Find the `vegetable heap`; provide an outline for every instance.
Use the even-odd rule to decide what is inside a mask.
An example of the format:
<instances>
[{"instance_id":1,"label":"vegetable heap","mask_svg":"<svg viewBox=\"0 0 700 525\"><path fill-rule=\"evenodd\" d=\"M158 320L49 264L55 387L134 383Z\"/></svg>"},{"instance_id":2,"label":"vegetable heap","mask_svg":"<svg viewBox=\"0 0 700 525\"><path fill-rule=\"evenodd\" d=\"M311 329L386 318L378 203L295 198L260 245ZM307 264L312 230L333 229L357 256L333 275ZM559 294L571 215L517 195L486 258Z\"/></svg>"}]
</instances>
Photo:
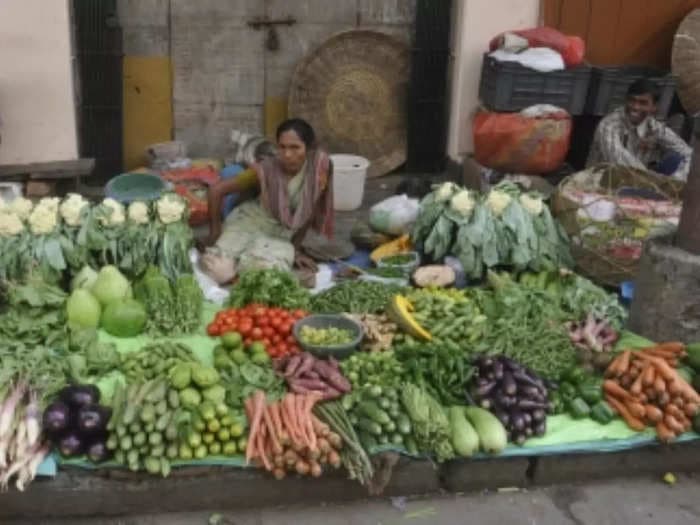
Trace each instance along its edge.
<instances>
[{"instance_id":1,"label":"vegetable heap","mask_svg":"<svg viewBox=\"0 0 700 525\"><path fill-rule=\"evenodd\" d=\"M238 280L232 288L229 303L231 307L240 308L252 304L258 304L273 307L279 307L287 309L309 309L310 292L301 285L294 275L286 271L275 269L257 269L242 272Z\"/></svg>"},{"instance_id":2,"label":"vegetable heap","mask_svg":"<svg viewBox=\"0 0 700 525\"><path fill-rule=\"evenodd\" d=\"M411 238L416 246L435 261L440 261L447 255L453 255L459 259L467 275L476 279L481 278L486 270L498 266L508 266L520 271L529 268L535 270L573 266L568 239L562 227L555 221L540 195L533 193L523 193L513 183L505 182L496 186L485 196L459 187L452 183L444 183L422 200Z\"/></svg>"},{"instance_id":3,"label":"vegetable heap","mask_svg":"<svg viewBox=\"0 0 700 525\"><path fill-rule=\"evenodd\" d=\"M383 313L391 299L396 293L401 293L402 287L369 281L358 281L354 282L344 281L327 290L320 292L311 299L311 310L316 313L335 314L347 313L358 314L376 314Z\"/></svg>"},{"instance_id":4,"label":"vegetable heap","mask_svg":"<svg viewBox=\"0 0 700 525\"><path fill-rule=\"evenodd\" d=\"M300 352L300 348L292 333L294 322L307 316L307 312L299 309L292 311L285 310L281 308L269 308L256 304L251 304L243 308L230 308L217 313L214 320L207 326L207 331L210 336L216 336L232 332L239 333L247 346L254 342L260 342L271 357L276 358Z\"/></svg>"},{"instance_id":5,"label":"vegetable heap","mask_svg":"<svg viewBox=\"0 0 700 525\"><path fill-rule=\"evenodd\" d=\"M318 400L316 395L305 395L287 394L279 401L268 404L264 392L258 391L246 401L246 410L250 426L250 431L246 453L246 460L258 462L278 479L283 479L288 472L316 477L320 477L325 466L340 468L342 461L339 453L343 446L343 439L315 416L312 411Z\"/></svg>"},{"instance_id":6,"label":"vegetable heap","mask_svg":"<svg viewBox=\"0 0 700 525\"><path fill-rule=\"evenodd\" d=\"M112 453L107 447L107 427L112 411L107 407L99 404L100 400L100 392L96 386L90 384L66 386L59 394L58 399L51 403L45 410L43 416L43 429L49 440L56 446L63 457L69 458L86 454L89 460L94 463L100 463L106 461L112 457Z\"/></svg>"},{"instance_id":7,"label":"vegetable heap","mask_svg":"<svg viewBox=\"0 0 700 525\"><path fill-rule=\"evenodd\" d=\"M80 195L70 193L64 200L54 197L41 199L35 206L29 199L18 198L5 205L0 202L0 279L23 280L36 264L42 277L50 282L58 282L66 270L74 272L87 265L96 267L114 265L131 278L142 275L149 264L156 264L172 282L180 275L192 272L188 253L193 243L192 231L187 224L188 211L185 201L175 194L166 194L153 204L134 202L127 209L120 203L108 197L94 207Z\"/></svg>"}]
</instances>

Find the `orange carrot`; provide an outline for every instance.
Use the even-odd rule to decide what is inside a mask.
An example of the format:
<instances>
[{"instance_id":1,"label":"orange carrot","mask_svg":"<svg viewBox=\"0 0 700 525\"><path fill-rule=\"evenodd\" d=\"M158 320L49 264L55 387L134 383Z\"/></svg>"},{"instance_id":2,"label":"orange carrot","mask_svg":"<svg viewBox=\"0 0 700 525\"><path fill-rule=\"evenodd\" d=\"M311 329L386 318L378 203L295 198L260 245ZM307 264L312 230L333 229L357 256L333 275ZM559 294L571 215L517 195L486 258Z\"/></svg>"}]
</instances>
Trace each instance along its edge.
<instances>
[{"instance_id":1,"label":"orange carrot","mask_svg":"<svg viewBox=\"0 0 700 525\"><path fill-rule=\"evenodd\" d=\"M645 417L646 413L644 406L641 403L630 400L627 400L624 404L632 416L636 418L641 420Z\"/></svg>"},{"instance_id":2,"label":"orange carrot","mask_svg":"<svg viewBox=\"0 0 700 525\"><path fill-rule=\"evenodd\" d=\"M619 377L627 372L630 364L631 350L625 350L612 361L608 367L606 371L606 377Z\"/></svg>"},{"instance_id":3,"label":"orange carrot","mask_svg":"<svg viewBox=\"0 0 700 525\"><path fill-rule=\"evenodd\" d=\"M657 407L648 403L645 407L645 415L646 419L650 421L651 423L655 424L663 420L663 412Z\"/></svg>"},{"instance_id":4,"label":"orange carrot","mask_svg":"<svg viewBox=\"0 0 700 525\"><path fill-rule=\"evenodd\" d=\"M683 424L678 421L675 417L667 413L664 419L664 424L672 431L676 434L683 433L684 429Z\"/></svg>"},{"instance_id":5,"label":"orange carrot","mask_svg":"<svg viewBox=\"0 0 700 525\"><path fill-rule=\"evenodd\" d=\"M605 392L611 396L624 400L633 399L631 395L623 388L614 381L612 380L606 380L603 384L603 388Z\"/></svg>"},{"instance_id":6,"label":"orange carrot","mask_svg":"<svg viewBox=\"0 0 700 525\"><path fill-rule=\"evenodd\" d=\"M684 343L675 341L677 342L666 342L658 344L655 348L663 351L675 354L675 356L679 356L679 355L684 353L686 348Z\"/></svg>"},{"instance_id":7,"label":"orange carrot","mask_svg":"<svg viewBox=\"0 0 700 525\"><path fill-rule=\"evenodd\" d=\"M275 430L275 432L279 441L282 446L286 445L288 441L288 433L284 430L280 414L281 407L279 402L269 405L269 407L271 420Z\"/></svg>"},{"instance_id":8,"label":"orange carrot","mask_svg":"<svg viewBox=\"0 0 700 525\"><path fill-rule=\"evenodd\" d=\"M657 375L654 382L654 390L659 394L666 392L666 383L664 380L661 376Z\"/></svg>"},{"instance_id":9,"label":"orange carrot","mask_svg":"<svg viewBox=\"0 0 700 525\"><path fill-rule=\"evenodd\" d=\"M669 365L664 359L643 353L638 353L639 357L644 360L654 365L656 369L657 375L659 375L666 381L670 381L674 379L677 375L676 371L672 368Z\"/></svg>"},{"instance_id":10,"label":"orange carrot","mask_svg":"<svg viewBox=\"0 0 700 525\"><path fill-rule=\"evenodd\" d=\"M624 404L620 401L614 397L610 395L606 395L606 400L617 412L623 419L630 428L637 431L643 431L646 427L644 423L632 415Z\"/></svg>"},{"instance_id":11,"label":"orange carrot","mask_svg":"<svg viewBox=\"0 0 700 525\"><path fill-rule=\"evenodd\" d=\"M670 415L678 420L679 420L685 417L683 412L682 409L675 405L671 403L665 407L665 410L666 414Z\"/></svg>"},{"instance_id":12,"label":"orange carrot","mask_svg":"<svg viewBox=\"0 0 700 525\"><path fill-rule=\"evenodd\" d=\"M699 406L698 404L694 403L690 402L692 403L687 403L684 407L684 412L687 417L693 417L698 414Z\"/></svg>"},{"instance_id":13,"label":"orange carrot","mask_svg":"<svg viewBox=\"0 0 700 525\"><path fill-rule=\"evenodd\" d=\"M662 422L658 422L656 425L656 431L658 439L663 443L667 443L671 441L676 437L674 433Z\"/></svg>"},{"instance_id":14,"label":"orange carrot","mask_svg":"<svg viewBox=\"0 0 700 525\"><path fill-rule=\"evenodd\" d=\"M278 455L282 453L282 447L279 441L277 432L272 419L271 415L271 411L269 407L265 407L263 410L263 418L264 422L267 427L269 438L273 455Z\"/></svg>"},{"instance_id":15,"label":"orange carrot","mask_svg":"<svg viewBox=\"0 0 700 525\"><path fill-rule=\"evenodd\" d=\"M644 376L647 368L651 368L651 365L647 364L637 377L630 387L630 393L635 396L639 395L642 391L643 381Z\"/></svg>"},{"instance_id":16,"label":"orange carrot","mask_svg":"<svg viewBox=\"0 0 700 525\"><path fill-rule=\"evenodd\" d=\"M673 381L669 381L667 384L667 389L669 393L671 396L675 396L681 393L682 390L679 379L674 379Z\"/></svg>"},{"instance_id":17,"label":"orange carrot","mask_svg":"<svg viewBox=\"0 0 700 525\"><path fill-rule=\"evenodd\" d=\"M259 432L262 415L266 402L266 398L264 392L258 389L253 395L251 403L251 408L252 416L249 420L251 424L249 435L252 439L249 439L248 443L255 442L255 437ZM253 456L255 449L255 443L251 447L247 447L246 454L246 460L248 463ZM263 451L257 451L261 453Z\"/></svg>"},{"instance_id":18,"label":"orange carrot","mask_svg":"<svg viewBox=\"0 0 700 525\"><path fill-rule=\"evenodd\" d=\"M654 385L655 374L655 370L653 366L647 366L644 371L642 381L644 386L647 387Z\"/></svg>"}]
</instances>

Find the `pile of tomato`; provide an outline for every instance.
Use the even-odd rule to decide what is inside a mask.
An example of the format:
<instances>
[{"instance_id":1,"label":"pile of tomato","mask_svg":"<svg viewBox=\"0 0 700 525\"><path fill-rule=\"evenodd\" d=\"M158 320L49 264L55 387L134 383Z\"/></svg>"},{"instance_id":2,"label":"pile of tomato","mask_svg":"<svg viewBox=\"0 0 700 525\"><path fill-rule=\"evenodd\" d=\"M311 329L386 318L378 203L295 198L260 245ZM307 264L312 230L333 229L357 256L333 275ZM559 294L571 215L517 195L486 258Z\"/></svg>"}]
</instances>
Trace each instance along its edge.
<instances>
[{"instance_id":1,"label":"pile of tomato","mask_svg":"<svg viewBox=\"0 0 700 525\"><path fill-rule=\"evenodd\" d=\"M265 346L268 355L273 358L277 358L300 352L301 350L293 334L293 326L296 321L308 316L308 312L301 310L288 310L257 305L250 305L243 308L230 308L218 312L213 321L207 326L207 333L211 336L219 336L229 332L236 332L240 334L246 346L254 342L262 342Z\"/></svg>"}]
</instances>

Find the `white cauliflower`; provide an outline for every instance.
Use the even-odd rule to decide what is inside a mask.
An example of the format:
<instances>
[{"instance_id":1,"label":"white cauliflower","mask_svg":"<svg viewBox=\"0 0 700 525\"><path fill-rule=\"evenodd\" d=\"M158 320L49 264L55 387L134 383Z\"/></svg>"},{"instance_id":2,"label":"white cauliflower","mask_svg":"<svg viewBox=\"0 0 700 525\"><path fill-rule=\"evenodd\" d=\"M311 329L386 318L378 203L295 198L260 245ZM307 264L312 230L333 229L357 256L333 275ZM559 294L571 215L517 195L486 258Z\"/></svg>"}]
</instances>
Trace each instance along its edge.
<instances>
[{"instance_id":1,"label":"white cauliflower","mask_svg":"<svg viewBox=\"0 0 700 525\"><path fill-rule=\"evenodd\" d=\"M532 196L527 194L523 194L518 198L521 204L531 215L538 216L540 215L543 209L543 203L542 199L536 196Z\"/></svg>"},{"instance_id":2,"label":"white cauliflower","mask_svg":"<svg viewBox=\"0 0 700 525\"><path fill-rule=\"evenodd\" d=\"M46 197L41 199L37 205L43 207L48 210L52 210L58 213L60 202L60 198L56 197Z\"/></svg>"},{"instance_id":3,"label":"white cauliflower","mask_svg":"<svg viewBox=\"0 0 700 525\"><path fill-rule=\"evenodd\" d=\"M181 220L186 209L186 205L180 197L174 194L166 194L157 201L156 206L158 216L161 222L165 224L170 224Z\"/></svg>"},{"instance_id":4,"label":"white cauliflower","mask_svg":"<svg viewBox=\"0 0 700 525\"><path fill-rule=\"evenodd\" d=\"M449 200L454 194L458 190L458 186L451 182L446 182L437 188L435 197L437 202L445 202Z\"/></svg>"},{"instance_id":5,"label":"white cauliflower","mask_svg":"<svg viewBox=\"0 0 700 525\"><path fill-rule=\"evenodd\" d=\"M88 201L78 194L72 193L60 204L59 210L62 218L68 226L79 226L83 212L89 205Z\"/></svg>"},{"instance_id":6,"label":"white cauliflower","mask_svg":"<svg viewBox=\"0 0 700 525\"><path fill-rule=\"evenodd\" d=\"M468 190L461 190L452 197L450 203L451 208L465 218L469 217L473 211L476 203L471 194Z\"/></svg>"},{"instance_id":7,"label":"white cauliflower","mask_svg":"<svg viewBox=\"0 0 700 525\"><path fill-rule=\"evenodd\" d=\"M141 201L137 201L130 204L128 208L128 217L133 223L138 224L147 224L149 221L149 210L147 204Z\"/></svg>"},{"instance_id":8,"label":"white cauliflower","mask_svg":"<svg viewBox=\"0 0 700 525\"><path fill-rule=\"evenodd\" d=\"M0 211L0 237L5 237L18 235L20 233L24 230L24 226L20 218L15 213L11 213L4 211Z\"/></svg>"},{"instance_id":9,"label":"white cauliflower","mask_svg":"<svg viewBox=\"0 0 700 525\"><path fill-rule=\"evenodd\" d=\"M102 212L99 217L99 221L103 226L110 227L119 225L125 223L125 210L123 205L117 201L111 198L107 198L102 201L101 208Z\"/></svg>"},{"instance_id":10,"label":"white cauliflower","mask_svg":"<svg viewBox=\"0 0 700 525\"><path fill-rule=\"evenodd\" d=\"M55 209L52 201L46 202L40 201L40 203L34 208L29 216L28 221L31 232L36 235L48 234L54 231L58 222L58 213L57 206Z\"/></svg>"},{"instance_id":11,"label":"white cauliflower","mask_svg":"<svg viewBox=\"0 0 700 525\"><path fill-rule=\"evenodd\" d=\"M23 197L18 197L7 204L6 211L16 214L20 220L26 220L29 216L33 208L33 204L31 200Z\"/></svg>"},{"instance_id":12,"label":"white cauliflower","mask_svg":"<svg viewBox=\"0 0 700 525\"><path fill-rule=\"evenodd\" d=\"M492 190L488 195L487 200L487 204L491 210L496 216L500 216L510 203L512 199L510 195L501 191L496 190Z\"/></svg>"}]
</instances>

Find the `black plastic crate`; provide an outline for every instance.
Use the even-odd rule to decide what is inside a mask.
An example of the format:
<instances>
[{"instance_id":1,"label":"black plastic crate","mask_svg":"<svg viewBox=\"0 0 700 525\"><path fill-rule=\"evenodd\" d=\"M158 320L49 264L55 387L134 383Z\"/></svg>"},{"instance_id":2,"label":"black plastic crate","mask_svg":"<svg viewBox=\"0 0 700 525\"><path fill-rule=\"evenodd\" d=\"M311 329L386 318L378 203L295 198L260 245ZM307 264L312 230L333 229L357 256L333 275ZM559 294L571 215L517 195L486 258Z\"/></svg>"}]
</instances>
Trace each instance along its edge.
<instances>
[{"instance_id":1,"label":"black plastic crate","mask_svg":"<svg viewBox=\"0 0 700 525\"><path fill-rule=\"evenodd\" d=\"M482 102L489 110L505 112L519 111L535 104L549 104L557 106L575 116L584 113L591 71L589 66L583 65L564 70L544 73L526 67L516 62L500 62L484 53L482 65L479 95Z\"/></svg>"},{"instance_id":2,"label":"black plastic crate","mask_svg":"<svg viewBox=\"0 0 700 525\"><path fill-rule=\"evenodd\" d=\"M624 104L629 86L635 81L642 78L648 78L657 83L660 91L660 96L657 106L657 116L663 118L667 116L675 93L675 78L671 75L660 70L643 66L618 66L614 67L594 67L591 74L591 79L586 106L586 114L602 116L607 114L616 108Z\"/></svg>"}]
</instances>

